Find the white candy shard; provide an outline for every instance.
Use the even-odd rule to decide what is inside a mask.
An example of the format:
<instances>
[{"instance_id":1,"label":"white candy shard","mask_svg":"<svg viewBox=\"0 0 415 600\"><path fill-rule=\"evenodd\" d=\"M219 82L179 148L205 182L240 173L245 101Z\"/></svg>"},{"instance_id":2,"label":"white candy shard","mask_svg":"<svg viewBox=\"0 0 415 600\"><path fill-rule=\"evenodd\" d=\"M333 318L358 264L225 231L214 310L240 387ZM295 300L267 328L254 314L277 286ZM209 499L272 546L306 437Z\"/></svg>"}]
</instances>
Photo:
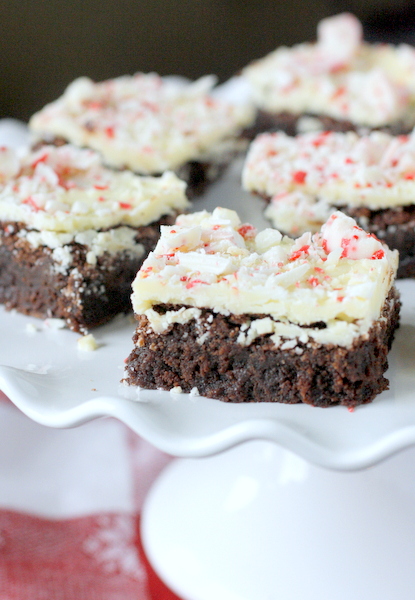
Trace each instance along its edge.
<instances>
[{"instance_id":1,"label":"white candy shard","mask_svg":"<svg viewBox=\"0 0 415 600\"><path fill-rule=\"evenodd\" d=\"M78 350L87 352L94 351L99 347L97 342L95 338L92 334L87 334L78 339L77 346Z\"/></svg>"},{"instance_id":2,"label":"white candy shard","mask_svg":"<svg viewBox=\"0 0 415 600\"><path fill-rule=\"evenodd\" d=\"M329 17L322 20L318 23L317 30L317 43L322 55L328 57L333 62L333 66L341 67L355 56L363 40L363 29L359 20L353 15L349 13L343 13L333 17Z\"/></svg>"}]
</instances>

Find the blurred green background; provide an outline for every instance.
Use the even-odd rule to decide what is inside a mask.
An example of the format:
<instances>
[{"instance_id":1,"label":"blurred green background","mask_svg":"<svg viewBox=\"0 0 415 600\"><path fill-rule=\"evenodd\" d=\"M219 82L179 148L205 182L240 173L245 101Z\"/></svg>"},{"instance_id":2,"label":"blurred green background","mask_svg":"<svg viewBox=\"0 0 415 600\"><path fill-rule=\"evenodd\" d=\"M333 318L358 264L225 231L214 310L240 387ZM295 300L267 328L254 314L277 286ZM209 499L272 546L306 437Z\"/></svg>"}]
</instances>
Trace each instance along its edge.
<instances>
[{"instance_id":1,"label":"blurred green background","mask_svg":"<svg viewBox=\"0 0 415 600\"><path fill-rule=\"evenodd\" d=\"M3 0L0 4L1 40L1 70L0 117L12 117L27 120L32 113L60 95L68 83L80 75L88 75L96 81L138 71L183 75L193 79L208 73L216 73L223 82L251 60L260 57L281 44L288 45L314 39L317 23L321 18L346 10L354 12L363 22L367 39L386 41L412 41L415 29L415 9L413 0L376 0L344 2L337 0L314 0L310 2L263 0L81 0L15 1Z\"/></svg>"}]
</instances>

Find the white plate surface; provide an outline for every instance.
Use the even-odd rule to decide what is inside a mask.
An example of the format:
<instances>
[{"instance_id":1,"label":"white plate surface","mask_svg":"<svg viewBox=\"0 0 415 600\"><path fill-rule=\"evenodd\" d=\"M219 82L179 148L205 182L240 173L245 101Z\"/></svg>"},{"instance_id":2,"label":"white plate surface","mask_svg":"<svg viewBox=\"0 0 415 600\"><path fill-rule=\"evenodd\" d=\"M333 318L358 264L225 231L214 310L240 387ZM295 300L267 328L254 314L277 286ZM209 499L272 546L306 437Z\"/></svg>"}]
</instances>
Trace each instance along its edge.
<instances>
[{"instance_id":1,"label":"white plate surface","mask_svg":"<svg viewBox=\"0 0 415 600\"><path fill-rule=\"evenodd\" d=\"M390 357L390 389L377 397L373 403L357 408L353 413L342 407L323 409L302 405L289 406L275 403L264 403L239 405L163 392L135 391L120 385L125 359L132 348L133 320L129 317L120 317L93 332L100 346L95 352L81 352L77 345L78 335L68 330L55 330L39 320L0 309L0 329L1 333L0 364L17 369L0 368L0 387L22 411L38 422L55 427L73 426L99 416L113 416L123 421L139 434L162 450L177 456L207 456L249 439L267 439L278 443L313 463L339 469L354 469L370 465L399 450L415 443L415 281L405 280L398 283L403 302L401 324ZM237 209L242 219L260 227L264 226L261 200L240 192L240 164L235 163L221 182L213 186L205 198L195 201L194 209L212 209L218 205Z\"/></svg>"}]
</instances>

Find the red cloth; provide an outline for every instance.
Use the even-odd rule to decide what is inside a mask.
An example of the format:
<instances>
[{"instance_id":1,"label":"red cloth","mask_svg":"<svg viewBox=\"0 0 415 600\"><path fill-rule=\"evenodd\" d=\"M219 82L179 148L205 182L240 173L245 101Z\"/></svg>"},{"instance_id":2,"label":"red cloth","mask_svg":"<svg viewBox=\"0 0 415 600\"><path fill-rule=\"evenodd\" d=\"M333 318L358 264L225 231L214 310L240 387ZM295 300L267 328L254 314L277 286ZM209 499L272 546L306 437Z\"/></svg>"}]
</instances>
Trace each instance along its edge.
<instances>
[{"instance_id":1,"label":"red cloth","mask_svg":"<svg viewBox=\"0 0 415 600\"><path fill-rule=\"evenodd\" d=\"M108 419L84 425L78 432L49 430L31 422L12 406L2 401L0 405L0 438L5 441L0 446L0 468L4 475L0 483L0 600L179 600L156 576L144 555L139 534L140 510L149 486L170 459L136 436L118 422ZM128 465L116 461L122 456L126 457ZM112 465L107 456L117 458ZM107 511L106 503L114 508Z\"/></svg>"}]
</instances>

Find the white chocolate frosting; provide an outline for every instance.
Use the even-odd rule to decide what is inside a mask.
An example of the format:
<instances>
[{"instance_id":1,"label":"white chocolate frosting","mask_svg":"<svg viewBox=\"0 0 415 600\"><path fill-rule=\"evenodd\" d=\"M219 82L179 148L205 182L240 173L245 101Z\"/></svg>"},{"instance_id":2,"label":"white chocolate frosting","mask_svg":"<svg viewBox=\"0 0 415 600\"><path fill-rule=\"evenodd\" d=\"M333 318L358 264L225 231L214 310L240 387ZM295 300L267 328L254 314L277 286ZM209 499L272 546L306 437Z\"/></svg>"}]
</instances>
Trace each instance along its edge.
<instances>
[{"instance_id":1,"label":"white chocolate frosting","mask_svg":"<svg viewBox=\"0 0 415 600\"><path fill-rule=\"evenodd\" d=\"M211 214L205 211L179 216L173 227L162 227L160 241L144 262L133 284L133 307L136 314L145 314L156 332L161 332L174 322L184 322L201 317L193 309L207 308L222 314L253 315L252 319L241 327L239 343L249 343L258 335L272 333L276 342L283 343L295 339L350 345L357 336L367 333L374 320L379 319L385 300L394 281L399 253L392 252L376 238L360 229L352 219L339 212L333 214L317 235L305 234L296 240L281 235L276 229L266 229L258 233L252 225L242 224L236 212L217 207ZM179 308L161 316L152 307L162 303L175 305ZM327 327L318 329L311 326L317 322L323 322ZM208 333L201 331L201 342ZM254 315L264 315L259 320Z\"/></svg>"},{"instance_id":2,"label":"white chocolate frosting","mask_svg":"<svg viewBox=\"0 0 415 600\"><path fill-rule=\"evenodd\" d=\"M60 147L44 146L33 152L28 151L22 156L18 156L10 149L0 151L0 220L24 223L29 229L60 234L74 234L91 230L106 229L122 225L136 227L149 224L158 220L164 215L185 210L189 205L185 192L185 183L169 171L158 177L140 177L128 171L116 172L102 166L99 155L91 150L80 149L68 144Z\"/></svg>"},{"instance_id":3,"label":"white chocolate frosting","mask_svg":"<svg viewBox=\"0 0 415 600\"><path fill-rule=\"evenodd\" d=\"M191 160L200 160L213 153L226 142L233 139L243 128L251 123L254 117L253 107L247 103L234 103L212 96L211 92L216 78L207 76L191 83L170 79L163 79L154 73L148 74L138 73L133 76L124 76L98 83L84 77L78 78L69 85L62 96L34 115L29 123L30 129L37 134L59 136L79 146L85 146L99 151L108 165L122 168L126 167L143 174L158 174L168 170L175 170Z\"/></svg>"},{"instance_id":4,"label":"white chocolate frosting","mask_svg":"<svg viewBox=\"0 0 415 600\"><path fill-rule=\"evenodd\" d=\"M286 234L296 237L308 231L314 233L318 231L336 209L333 205L320 198L305 194L299 191L288 193L283 192L272 197L264 212L265 218L269 220L273 226Z\"/></svg>"},{"instance_id":5,"label":"white chocolate frosting","mask_svg":"<svg viewBox=\"0 0 415 600\"><path fill-rule=\"evenodd\" d=\"M415 131L407 136L395 136L375 131L364 136L353 132L314 132L290 137L281 132L273 134L262 134L255 139L248 152L242 175L244 189L272 198L265 215L271 219L276 227L287 233L296 235L306 230L316 231L336 207L366 207L373 210L384 209L415 204Z\"/></svg>"},{"instance_id":6,"label":"white chocolate frosting","mask_svg":"<svg viewBox=\"0 0 415 600\"><path fill-rule=\"evenodd\" d=\"M242 73L250 83L256 104L265 111L273 113L289 112L299 115L303 113L328 116L340 120L347 120L359 125L377 127L400 121L414 124L415 88L415 48L406 44L395 46L384 44L370 44L363 41L362 27L357 18L347 12L322 20L318 25L316 43L302 43L289 48L281 47L246 67Z\"/></svg>"},{"instance_id":7,"label":"white chocolate frosting","mask_svg":"<svg viewBox=\"0 0 415 600\"><path fill-rule=\"evenodd\" d=\"M136 230L127 226L120 226L105 231L87 230L76 234L29 230L24 229L19 231L19 237L25 239L33 248L46 247L51 249L56 271L65 272L71 265L73 261L73 242L87 247L86 263L95 266L98 258L105 253L110 254L127 253L130 257L134 256L138 258L142 257L145 252L144 246L136 241Z\"/></svg>"}]
</instances>

